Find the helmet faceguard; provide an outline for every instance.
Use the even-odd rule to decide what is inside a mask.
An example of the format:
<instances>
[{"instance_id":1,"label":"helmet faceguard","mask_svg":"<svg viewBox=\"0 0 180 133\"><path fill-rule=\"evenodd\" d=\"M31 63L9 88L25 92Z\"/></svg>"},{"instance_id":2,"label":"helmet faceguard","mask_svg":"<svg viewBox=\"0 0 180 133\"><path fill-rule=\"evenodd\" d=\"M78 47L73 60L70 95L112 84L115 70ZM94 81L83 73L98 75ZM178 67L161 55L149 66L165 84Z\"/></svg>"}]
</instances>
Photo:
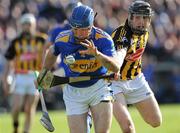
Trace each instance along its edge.
<instances>
[{"instance_id":1,"label":"helmet faceguard","mask_svg":"<svg viewBox=\"0 0 180 133\"><path fill-rule=\"evenodd\" d=\"M141 34L139 35L146 33L144 32L148 31L149 26L151 21L151 17L153 14L152 8L151 7L149 3L147 2L138 0L138 1L133 2L130 6L129 8L129 12L128 21L129 25L131 28L132 32L136 34Z\"/></svg>"}]
</instances>

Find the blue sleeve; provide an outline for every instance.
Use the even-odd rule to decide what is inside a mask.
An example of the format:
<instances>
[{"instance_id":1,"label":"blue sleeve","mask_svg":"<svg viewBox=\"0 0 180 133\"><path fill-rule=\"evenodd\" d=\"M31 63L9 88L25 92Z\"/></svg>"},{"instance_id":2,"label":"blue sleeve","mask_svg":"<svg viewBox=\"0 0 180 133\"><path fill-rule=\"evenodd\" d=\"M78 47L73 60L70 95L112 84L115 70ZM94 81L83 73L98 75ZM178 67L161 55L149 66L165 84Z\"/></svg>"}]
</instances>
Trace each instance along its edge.
<instances>
[{"instance_id":1,"label":"blue sleeve","mask_svg":"<svg viewBox=\"0 0 180 133\"><path fill-rule=\"evenodd\" d=\"M58 36L59 32L58 30L54 29L49 32L49 36L48 41L54 43L57 36Z\"/></svg>"},{"instance_id":2,"label":"blue sleeve","mask_svg":"<svg viewBox=\"0 0 180 133\"><path fill-rule=\"evenodd\" d=\"M61 42L55 42L53 46L53 53L56 57L57 56L61 53L60 49L61 50L59 43Z\"/></svg>"},{"instance_id":3,"label":"blue sleeve","mask_svg":"<svg viewBox=\"0 0 180 133\"><path fill-rule=\"evenodd\" d=\"M101 44L100 45L100 49L102 53L106 55L111 56L115 55L116 52L115 49L114 43L111 37L109 35L107 38L103 38Z\"/></svg>"}]
</instances>

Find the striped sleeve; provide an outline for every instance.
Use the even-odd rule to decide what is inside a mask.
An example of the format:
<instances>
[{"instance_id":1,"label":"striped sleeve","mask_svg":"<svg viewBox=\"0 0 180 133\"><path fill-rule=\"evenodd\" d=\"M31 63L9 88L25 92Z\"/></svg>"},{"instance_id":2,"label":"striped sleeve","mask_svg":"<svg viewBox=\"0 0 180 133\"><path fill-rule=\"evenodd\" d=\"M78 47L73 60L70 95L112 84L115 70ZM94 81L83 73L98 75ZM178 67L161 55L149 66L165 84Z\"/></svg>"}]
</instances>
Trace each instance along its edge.
<instances>
[{"instance_id":1,"label":"striped sleeve","mask_svg":"<svg viewBox=\"0 0 180 133\"><path fill-rule=\"evenodd\" d=\"M123 36L125 36L126 32L123 27L124 26L121 26L119 27L115 30L113 32L111 36L114 42L116 50L118 50L124 48L125 48L125 46L123 42Z\"/></svg>"}]
</instances>

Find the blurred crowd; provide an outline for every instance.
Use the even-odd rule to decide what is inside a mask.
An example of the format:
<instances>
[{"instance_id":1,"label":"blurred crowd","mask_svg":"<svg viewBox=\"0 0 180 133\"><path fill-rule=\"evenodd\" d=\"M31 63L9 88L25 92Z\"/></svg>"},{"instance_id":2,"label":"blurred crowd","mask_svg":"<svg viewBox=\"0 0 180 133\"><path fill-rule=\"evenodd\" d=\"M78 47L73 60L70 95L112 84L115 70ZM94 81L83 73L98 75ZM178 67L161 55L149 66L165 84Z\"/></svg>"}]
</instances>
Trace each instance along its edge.
<instances>
[{"instance_id":1,"label":"blurred crowd","mask_svg":"<svg viewBox=\"0 0 180 133\"><path fill-rule=\"evenodd\" d=\"M154 15L152 19L152 25L150 31L150 36L148 44L143 59L143 70L146 78L149 82L152 88L155 93L157 100L162 103L171 102L180 102L180 0L145 0L149 2L154 10ZM2 77L4 65L6 62L3 55L10 41L18 34L19 30L18 25L18 21L21 15L27 12L32 13L36 16L37 20L37 27L40 32L48 33L50 29L59 25L61 26L68 19L67 17L68 15L66 11L69 3L81 2L90 6L97 12L97 16L95 19L95 25L101 28L110 34L116 28L121 24L125 22L128 14L128 7L133 0L67 0L1 0L0 3L0 81Z\"/></svg>"}]
</instances>

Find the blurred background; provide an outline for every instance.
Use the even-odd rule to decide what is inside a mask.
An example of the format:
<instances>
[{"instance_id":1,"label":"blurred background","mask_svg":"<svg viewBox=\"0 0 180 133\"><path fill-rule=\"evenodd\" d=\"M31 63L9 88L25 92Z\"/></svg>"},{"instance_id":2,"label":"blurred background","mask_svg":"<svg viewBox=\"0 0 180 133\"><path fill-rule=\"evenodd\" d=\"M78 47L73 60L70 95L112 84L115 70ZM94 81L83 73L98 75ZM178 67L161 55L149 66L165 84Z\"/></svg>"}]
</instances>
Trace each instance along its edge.
<instances>
[{"instance_id":1,"label":"blurred background","mask_svg":"<svg viewBox=\"0 0 180 133\"><path fill-rule=\"evenodd\" d=\"M27 13L27 12L32 13L36 16L37 20L38 31L42 32L47 33L54 27L63 25L64 22L67 18L68 14L66 14L69 3L81 2L88 5L94 9L94 11L98 13L95 19L95 26L97 26L104 30L110 34L116 28L121 24L125 22L128 14L128 7L132 1L132 0L74 0L0 0L0 83L0 111L9 110L10 97L8 100L3 94L2 83L2 78L6 61L3 56L8 46L10 41L18 34L18 21L22 14ZM143 70L144 74L152 89L157 99L160 104L167 103L180 103L180 0L148 0L155 12L155 13L152 19L152 25L150 31L150 37L145 52L143 56ZM64 108L62 97L62 90L58 88L54 88L44 93L48 109L59 109Z\"/></svg>"}]
</instances>

